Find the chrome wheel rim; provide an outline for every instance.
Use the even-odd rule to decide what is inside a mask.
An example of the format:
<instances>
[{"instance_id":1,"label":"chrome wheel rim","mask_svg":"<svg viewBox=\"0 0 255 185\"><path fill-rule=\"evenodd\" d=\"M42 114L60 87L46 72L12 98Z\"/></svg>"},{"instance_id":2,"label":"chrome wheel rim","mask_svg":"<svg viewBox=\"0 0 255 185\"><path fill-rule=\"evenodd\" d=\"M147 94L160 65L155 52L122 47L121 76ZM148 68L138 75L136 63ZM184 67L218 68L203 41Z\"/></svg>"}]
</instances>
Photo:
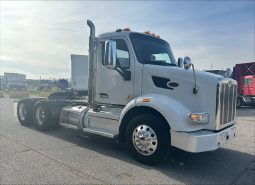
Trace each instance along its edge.
<instances>
[{"instance_id":1,"label":"chrome wheel rim","mask_svg":"<svg viewBox=\"0 0 255 185\"><path fill-rule=\"evenodd\" d=\"M27 112L27 109L24 103L21 103L19 107L18 114L19 112L19 116L21 120L25 120Z\"/></svg>"},{"instance_id":2,"label":"chrome wheel rim","mask_svg":"<svg viewBox=\"0 0 255 185\"><path fill-rule=\"evenodd\" d=\"M39 125L43 125L43 121L45 120L45 112L43 108L42 107L38 107L36 111L36 118L37 122Z\"/></svg>"},{"instance_id":3,"label":"chrome wheel rim","mask_svg":"<svg viewBox=\"0 0 255 185\"><path fill-rule=\"evenodd\" d=\"M133 144L135 148L140 154L145 155L147 156L152 154L155 152L158 145L158 143L157 136L155 132L150 126L146 125L143 124L136 127L133 132L132 137Z\"/></svg>"}]
</instances>

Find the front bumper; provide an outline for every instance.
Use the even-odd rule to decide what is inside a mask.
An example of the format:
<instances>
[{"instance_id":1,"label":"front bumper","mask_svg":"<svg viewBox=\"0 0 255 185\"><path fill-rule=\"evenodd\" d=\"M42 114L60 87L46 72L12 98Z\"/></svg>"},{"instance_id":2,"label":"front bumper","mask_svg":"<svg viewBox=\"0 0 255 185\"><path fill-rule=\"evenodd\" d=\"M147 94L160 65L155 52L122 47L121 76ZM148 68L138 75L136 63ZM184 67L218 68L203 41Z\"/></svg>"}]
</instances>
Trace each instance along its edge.
<instances>
[{"instance_id":1,"label":"front bumper","mask_svg":"<svg viewBox=\"0 0 255 185\"><path fill-rule=\"evenodd\" d=\"M235 137L236 128L235 124L231 126L216 133L208 130L203 130L192 132L179 132L172 130L171 131L171 145L185 151L196 153L201 152L216 150L227 142L231 140Z\"/></svg>"}]
</instances>

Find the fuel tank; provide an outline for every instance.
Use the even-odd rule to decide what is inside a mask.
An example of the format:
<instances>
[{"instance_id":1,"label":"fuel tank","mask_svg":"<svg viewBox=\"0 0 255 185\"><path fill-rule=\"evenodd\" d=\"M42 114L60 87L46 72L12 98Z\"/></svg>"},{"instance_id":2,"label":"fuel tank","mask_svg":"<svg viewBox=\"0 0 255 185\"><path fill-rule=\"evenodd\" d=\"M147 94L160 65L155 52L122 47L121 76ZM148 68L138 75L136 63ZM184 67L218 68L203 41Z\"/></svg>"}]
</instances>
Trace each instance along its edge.
<instances>
[{"instance_id":1,"label":"fuel tank","mask_svg":"<svg viewBox=\"0 0 255 185\"><path fill-rule=\"evenodd\" d=\"M60 124L67 124L72 126L76 126L78 128L79 126L82 122L83 117L87 110L89 109L88 106L84 105L68 105L62 109L59 121Z\"/></svg>"}]
</instances>

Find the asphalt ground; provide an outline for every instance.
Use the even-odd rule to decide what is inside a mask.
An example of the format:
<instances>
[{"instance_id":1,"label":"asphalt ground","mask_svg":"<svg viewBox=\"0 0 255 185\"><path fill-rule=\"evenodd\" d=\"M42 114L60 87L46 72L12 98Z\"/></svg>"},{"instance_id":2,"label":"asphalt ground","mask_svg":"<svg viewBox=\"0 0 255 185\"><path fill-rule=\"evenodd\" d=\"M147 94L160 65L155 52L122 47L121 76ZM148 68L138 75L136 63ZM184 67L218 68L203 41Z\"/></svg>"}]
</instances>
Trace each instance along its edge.
<instances>
[{"instance_id":1,"label":"asphalt ground","mask_svg":"<svg viewBox=\"0 0 255 185\"><path fill-rule=\"evenodd\" d=\"M221 148L215 151L195 154L185 152L177 149L173 150L169 158L163 163L157 166L147 166L133 160L126 151L124 146L105 138L92 136L80 137L74 130L70 130L62 127L56 130L41 132L32 127L25 127L20 125L17 118L14 115L13 100L8 98L0 98L0 184L255 184L255 108L242 108L237 110L237 135L235 139Z\"/></svg>"}]
</instances>

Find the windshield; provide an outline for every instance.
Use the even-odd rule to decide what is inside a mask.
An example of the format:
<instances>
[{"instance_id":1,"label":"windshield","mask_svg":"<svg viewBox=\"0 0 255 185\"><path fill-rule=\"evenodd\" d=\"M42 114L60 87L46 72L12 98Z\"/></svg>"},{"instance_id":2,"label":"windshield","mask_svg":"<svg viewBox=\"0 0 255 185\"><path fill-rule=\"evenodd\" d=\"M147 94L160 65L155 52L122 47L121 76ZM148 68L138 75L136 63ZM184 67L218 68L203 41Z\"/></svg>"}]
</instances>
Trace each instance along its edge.
<instances>
[{"instance_id":1,"label":"windshield","mask_svg":"<svg viewBox=\"0 0 255 185\"><path fill-rule=\"evenodd\" d=\"M247 78L243 79L243 84L251 85L252 83L252 78Z\"/></svg>"},{"instance_id":2,"label":"windshield","mask_svg":"<svg viewBox=\"0 0 255 185\"><path fill-rule=\"evenodd\" d=\"M165 41L161 39L147 35L136 33L130 33L130 38L138 61L143 64L152 64L157 65L172 66L176 66L176 62L173 55L170 47L168 43Z\"/></svg>"}]
</instances>

